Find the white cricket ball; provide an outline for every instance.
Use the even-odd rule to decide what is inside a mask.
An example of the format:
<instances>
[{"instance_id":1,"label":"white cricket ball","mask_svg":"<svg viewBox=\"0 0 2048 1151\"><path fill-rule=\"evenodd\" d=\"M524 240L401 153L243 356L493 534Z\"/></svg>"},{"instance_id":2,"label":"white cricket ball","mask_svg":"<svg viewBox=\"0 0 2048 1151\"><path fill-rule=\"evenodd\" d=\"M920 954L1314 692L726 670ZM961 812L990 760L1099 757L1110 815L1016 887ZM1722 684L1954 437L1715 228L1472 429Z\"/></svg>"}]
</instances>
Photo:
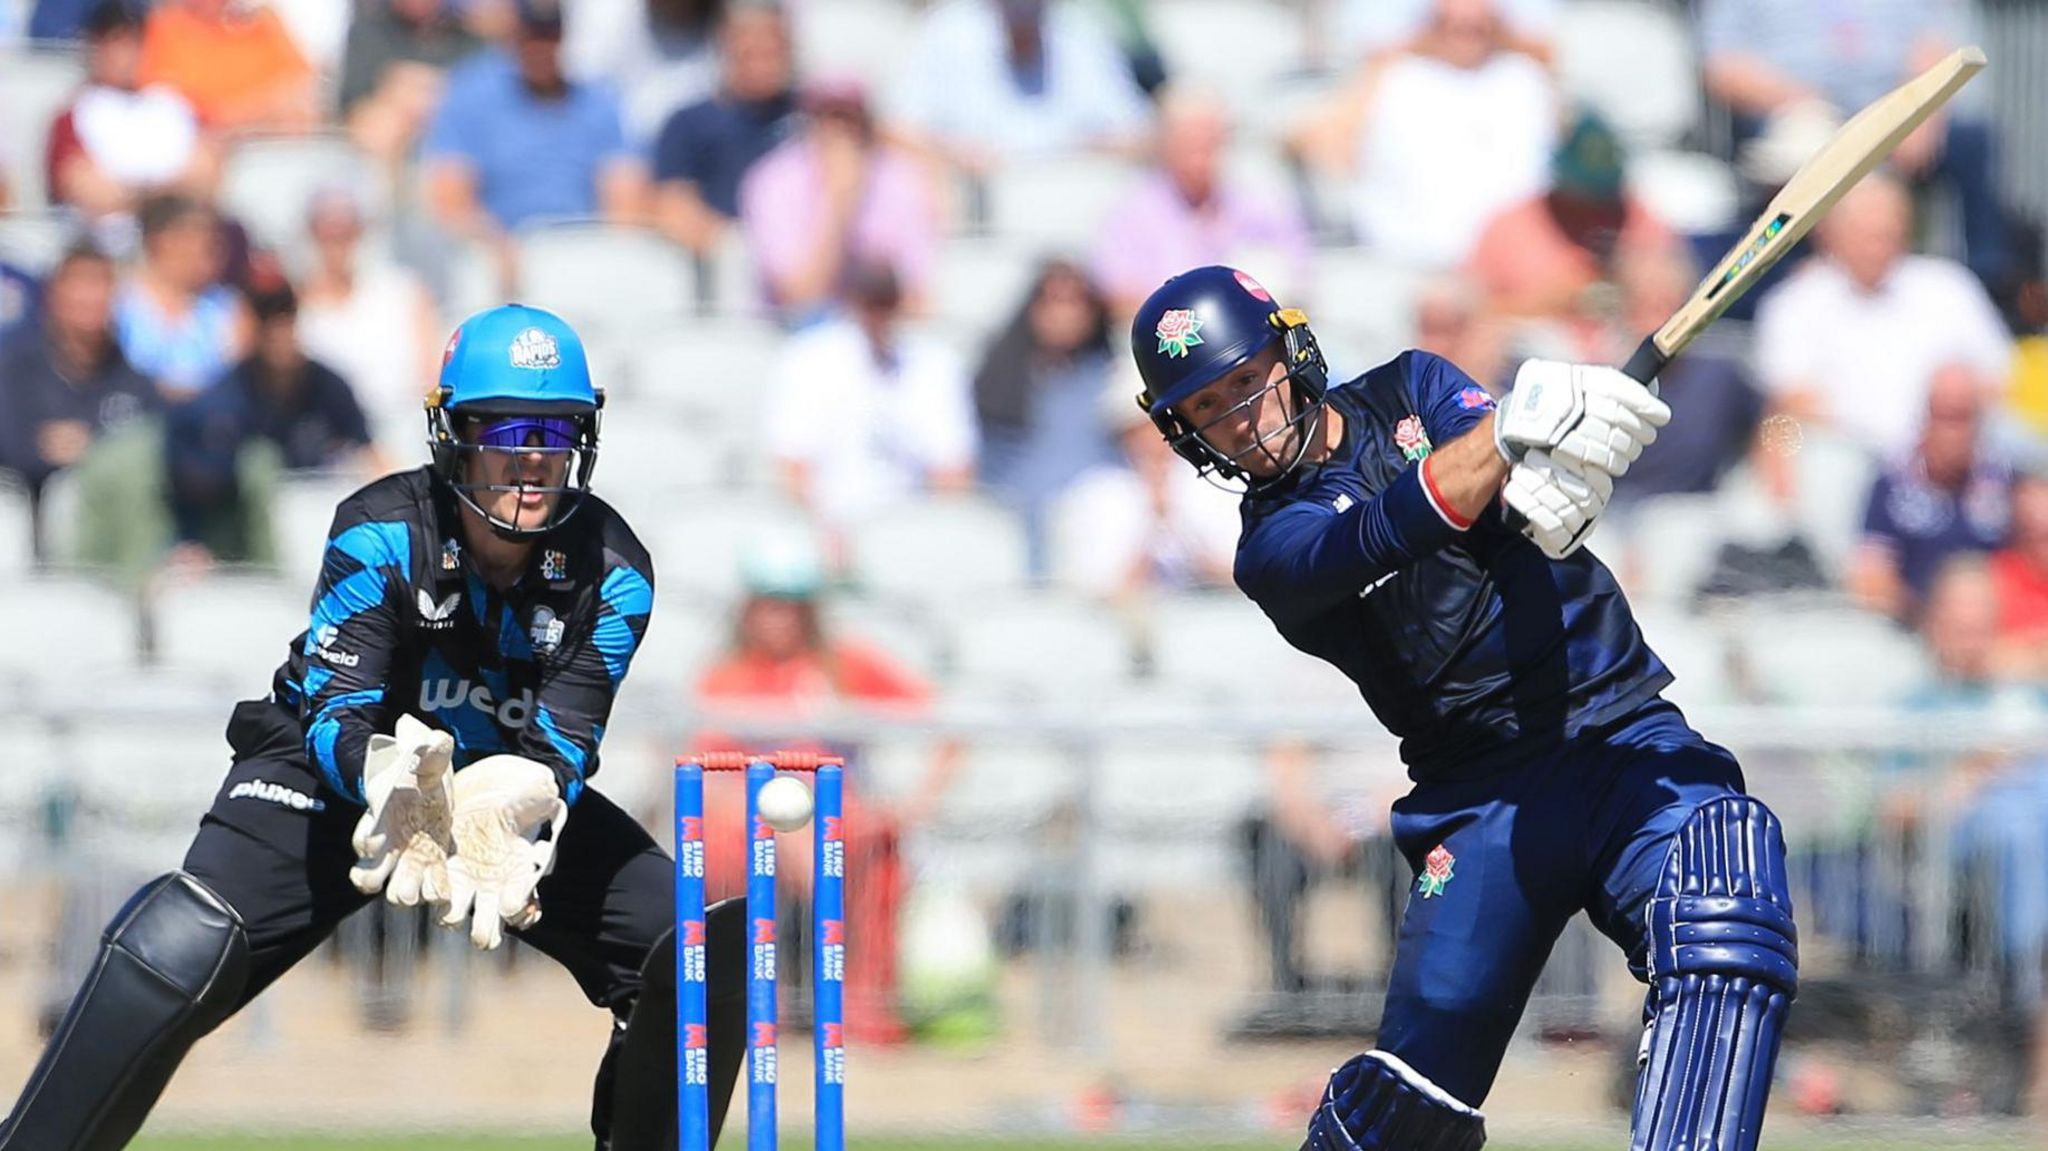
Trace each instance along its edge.
<instances>
[{"instance_id":1,"label":"white cricket ball","mask_svg":"<svg viewBox=\"0 0 2048 1151\"><path fill-rule=\"evenodd\" d=\"M813 813L813 799L810 790L799 778L789 775L778 775L764 784L758 793L757 809L762 819L774 829L781 832L793 832L806 827Z\"/></svg>"}]
</instances>

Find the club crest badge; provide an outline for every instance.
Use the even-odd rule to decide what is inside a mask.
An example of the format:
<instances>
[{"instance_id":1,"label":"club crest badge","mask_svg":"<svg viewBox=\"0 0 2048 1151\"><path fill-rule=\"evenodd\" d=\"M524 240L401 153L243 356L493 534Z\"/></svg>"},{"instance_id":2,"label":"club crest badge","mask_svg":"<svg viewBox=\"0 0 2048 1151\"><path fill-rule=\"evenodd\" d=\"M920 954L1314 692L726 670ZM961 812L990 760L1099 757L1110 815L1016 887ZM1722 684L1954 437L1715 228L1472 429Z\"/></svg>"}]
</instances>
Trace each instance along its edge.
<instances>
[{"instance_id":1,"label":"club crest badge","mask_svg":"<svg viewBox=\"0 0 2048 1151\"><path fill-rule=\"evenodd\" d=\"M444 540L440 554L440 570L447 572L458 571L461 565L461 550L459 542L452 538Z\"/></svg>"},{"instance_id":2,"label":"club crest badge","mask_svg":"<svg viewBox=\"0 0 2048 1151\"><path fill-rule=\"evenodd\" d=\"M1258 301L1265 303L1272 303L1273 299L1271 295L1259 282L1249 275L1241 271L1233 271L1233 275L1238 285L1248 294Z\"/></svg>"},{"instance_id":3,"label":"club crest badge","mask_svg":"<svg viewBox=\"0 0 2048 1151\"><path fill-rule=\"evenodd\" d=\"M1423 899L1442 895L1449 882L1454 878L1455 856L1439 843L1426 857L1423 873L1417 878L1418 893Z\"/></svg>"},{"instance_id":4,"label":"club crest badge","mask_svg":"<svg viewBox=\"0 0 2048 1151\"><path fill-rule=\"evenodd\" d=\"M1421 461L1434 450L1419 416L1412 414L1397 423L1393 436L1395 445L1408 461Z\"/></svg>"},{"instance_id":5,"label":"club crest badge","mask_svg":"<svg viewBox=\"0 0 2048 1151\"><path fill-rule=\"evenodd\" d=\"M1190 348L1204 343L1199 333L1203 322L1189 309L1173 309L1165 312L1160 318L1154 331L1159 344L1156 350L1173 358L1187 357Z\"/></svg>"},{"instance_id":6,"label":"club crest badge","mask_svg":"<svg viewBox=\"0 0 2048 1151\"><path fill-rule=\"evenodd\" d=\"M510 349L510 363L515 368L542 370L559 367L561 362L558 344L554 338L537 328L529 328L520 332L513 340Z\"/></svg>"},{"instance_id":7,"label":"club crest badge","mask_svg":"<svg viewBox=\"0 0 2048 1151\"><path fill-rule=\"evenodd\" d=\"M561 644L565 631L565 623L547 606L539 606L532 613L529 635L533 647L540 652L550 654Z\"/></svg>"}]
</instances>

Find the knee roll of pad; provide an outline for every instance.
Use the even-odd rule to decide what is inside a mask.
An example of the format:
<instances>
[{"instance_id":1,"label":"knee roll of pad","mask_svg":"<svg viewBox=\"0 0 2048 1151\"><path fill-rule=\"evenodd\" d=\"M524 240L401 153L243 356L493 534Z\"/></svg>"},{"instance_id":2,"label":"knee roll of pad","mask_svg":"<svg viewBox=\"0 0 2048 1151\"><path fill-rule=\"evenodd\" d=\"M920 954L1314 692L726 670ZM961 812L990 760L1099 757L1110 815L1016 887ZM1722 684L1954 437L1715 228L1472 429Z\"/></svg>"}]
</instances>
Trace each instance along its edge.
<instances>
[{"instance_id":1,"label":"knee roll of pad","mask_svg":"<svg viewBox=\"0 0 2048 1151\"><path fill-rule=\"evenodd\" d=\"M1784 841L1776 817L1754 798L1731 796L1702 805L1680 829L1648 910L1649 1027L1635 1113L1632 1147L1640 1151L1709 1147L1724 1151L1748 1151L1756 1145L1785 1016L1797 991L1797 939L1786 878Z\"/></svg>"},{"instance_id":2,"label":"knee roll of pad","mask_svg":"<svg viewBox=\"0 0 2048 1151\"><path fill-rule=\"evenodd\" d=\"M1484 1117L1479 1111L1461 1103L1391 1053L1370 1051L1354 1058L1333 1072L1320 1105L1312 1117L1302 1151L1478 1151L1485 1142Z\"/></svg>"}]
</instances>

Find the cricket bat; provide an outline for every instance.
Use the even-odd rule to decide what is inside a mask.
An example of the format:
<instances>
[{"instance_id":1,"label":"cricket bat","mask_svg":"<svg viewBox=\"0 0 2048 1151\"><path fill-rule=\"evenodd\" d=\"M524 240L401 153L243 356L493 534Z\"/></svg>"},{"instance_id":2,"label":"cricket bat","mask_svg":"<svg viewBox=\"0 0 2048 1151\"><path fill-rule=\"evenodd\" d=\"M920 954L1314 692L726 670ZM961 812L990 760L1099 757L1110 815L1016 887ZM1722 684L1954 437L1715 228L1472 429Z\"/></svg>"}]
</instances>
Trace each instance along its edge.
<instances>
[{"instance_id":1,"label":"cricket bat","mask_svg":"<svg viewBox=\"0 0 2048 1151\"><path fill-rule=\"evenodd\" d=\"M1745 236L1698 285L1684 305L1654 333L1644 339L1622 370L1633 379L1651 385L1664 366L1762 277L1766 271L1803 238L1832 206L1988 63L1981 48L1970 46L1958 49L1925 72L1872 103L1846 122L1820 151L1806 162L1773 198Z\"/></svg>"}]
</instances>

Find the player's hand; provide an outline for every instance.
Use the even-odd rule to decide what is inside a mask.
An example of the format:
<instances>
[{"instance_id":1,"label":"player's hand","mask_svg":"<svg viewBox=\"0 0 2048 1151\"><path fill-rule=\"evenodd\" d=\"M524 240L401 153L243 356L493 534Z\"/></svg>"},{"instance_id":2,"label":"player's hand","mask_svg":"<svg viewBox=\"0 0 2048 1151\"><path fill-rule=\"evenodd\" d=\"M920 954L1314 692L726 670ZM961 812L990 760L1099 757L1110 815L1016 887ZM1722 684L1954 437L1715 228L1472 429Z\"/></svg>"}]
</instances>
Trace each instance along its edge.
<instances>
[{"instance_id":1,"label":"player's hand","mask_svg":"<svg viewBox=\"0 0 2048 1151\"><path fill-rule=\"evenodd\" d=\"M458 926L468 917L472 942L481 949L495 949L502 942L504 926L522 930L538 922L542 913L535 890L539 881L552 870L556 846L569 813L567 803L560 799L553 771L541 763L516 755L495 755L478 761L455 774L453 834L456 849L447 867L451 893L443 925Z\"/></svg>"},{"instance_id":2,"label":"player's hand","mask_svg":"<svg viewBox=\"0 0 2048 1151\"><path fill-rule=\"evenodd\" d=\"M352 835L359 862L350 871L351 882L366 895L382 890L388 902L412 907L423 900L435 904L448 898L447 855L453 849L451 767L454 744L449 733L432 729L411 715L400 715L392 735L372 734L365 757L364 786L367 807Z\"/></svg>"},{"instance_id":3,"label":"player's hand","mask_svg":"<svg viewBox=\"0 0 2048 1151\"><path fill-rule=\"evenodd\" d=\"M1609 477L1621 477L1672 416L1669 408L1652 391L1615 368L1532 359L1520 367L1513 388L1501 402L1495 418L1496 443L1501 453L1511 464L1533 450L1541 450L1583 474L1598 471Z\"/></svg>"},{"instance_id":4,"label":"player's hand","mask_svg":"<svg viewBox=\"0 0 2048 1151\"><path fill-rule=\"evenodd\" d=\"M1570 467L1541 450L1531 450L1512 467L1502 497L1507 506L1524 518L1522 533L1554 560L1566 558L1583 545L1612 496L1612 480L1606 473L1593 469L1581 471Z\"/></svg>"}]
</instances>

